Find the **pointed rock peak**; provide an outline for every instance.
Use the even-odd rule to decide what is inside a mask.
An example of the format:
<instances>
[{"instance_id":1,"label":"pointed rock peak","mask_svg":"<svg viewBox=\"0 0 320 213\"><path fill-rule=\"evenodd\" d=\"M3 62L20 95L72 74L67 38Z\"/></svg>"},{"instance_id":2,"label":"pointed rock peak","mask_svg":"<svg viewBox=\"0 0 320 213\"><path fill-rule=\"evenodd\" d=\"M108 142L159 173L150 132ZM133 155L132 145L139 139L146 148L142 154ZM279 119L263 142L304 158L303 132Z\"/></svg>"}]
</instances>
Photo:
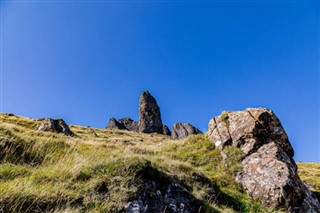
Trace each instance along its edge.
<instances>
[{"instance_id":1,"label":"pointed rock peak","mask_svg":"<svg viewBox=\"0 0 320 213\"><path fill-rule=\"evenodd\" d=\"M147 91L143 91L140 97L139 106L139 132L148 133L162 133L163 129L162 130L163 126L161 116L160 109L154 97Z\"/></svg>"},{"instance_id":2,"label":"pointed rock peak","mask_svg":"<svg viewBox=\"0 0 320 213\"><path fill-rule=\"evenodd\" d=\"M141 102L145 102L147 104L155 104L157 108L158 107L159 108L155 99L148 91L143 91L140 96L140 105L141 103Z\"/></svg>"},{"instance_id":3,"label":"pointed rock peak","mask_svg":"<svg viewBox=\"0 0 320 213\"><path fill-rule=\"evenodd\" d=\"M150 96L152 95L148 92L150 91L144 90L146 91L143 91L141 95L144 96Z\"/></svg>"}]
</instances>

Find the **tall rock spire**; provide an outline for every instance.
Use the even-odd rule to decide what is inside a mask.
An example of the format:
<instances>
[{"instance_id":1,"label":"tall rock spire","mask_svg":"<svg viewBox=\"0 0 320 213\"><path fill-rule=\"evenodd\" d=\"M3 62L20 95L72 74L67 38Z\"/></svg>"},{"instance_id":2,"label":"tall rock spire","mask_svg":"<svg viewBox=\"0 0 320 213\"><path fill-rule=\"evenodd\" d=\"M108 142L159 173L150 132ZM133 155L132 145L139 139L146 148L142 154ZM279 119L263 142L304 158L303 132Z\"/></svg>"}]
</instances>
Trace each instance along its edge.
<instances>
[{"instance_id":1,"label":"tall rock spire","mask_svg":"<svg viewBox=\"0 0 320 213\"><path fill-rule=\"evenodd\" d=\"M155 99L148 91L143 91L140 97L139 108L139 132L148 133L163 133L163 126L161 116L160 109Z\"/></svg>"}]
</instances>

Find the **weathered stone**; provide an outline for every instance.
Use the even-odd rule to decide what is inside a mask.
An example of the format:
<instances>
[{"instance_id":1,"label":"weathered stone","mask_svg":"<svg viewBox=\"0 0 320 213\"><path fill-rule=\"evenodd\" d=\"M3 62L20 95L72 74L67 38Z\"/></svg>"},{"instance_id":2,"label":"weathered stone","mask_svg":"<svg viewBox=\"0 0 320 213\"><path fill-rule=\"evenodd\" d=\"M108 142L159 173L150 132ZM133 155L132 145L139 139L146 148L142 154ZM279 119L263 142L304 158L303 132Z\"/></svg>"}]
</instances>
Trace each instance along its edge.
<instances>
[{"instance_id":1,"label":"weathered stone","mask_svg":"<svg viewBox=\"0 0 320 213\"><path fill-rule=\"evenodd\" d=\"M130 131L138 132L138 122L136 122L129 118L124 118L117 120L115 118L111 118L106 128L111 129L129 130Z\"/></svg>"},{"instance_id":2,"label":"weathered stone","mask_svg":"<svg viewBox=\"0 0 320 213\"><path fill-rule=\"evenodd\" d=\"M180 123L178 122L177 124L176 122L172 128L172 138L185 138L189 136L190 135L202 134L202 132L200 130L188 123Z\"/></svg>"},{"instance_id":3,"label":"weathered stone","mask_svg":"<svg viewBox=\"0 0 320 213\"><path fill-rule=\"evenodd\" d=\"M164 135L171 136L171 132L169 128L167 127L169 126L163 125L162 134Z\"/></svg>"},{"instance_id":4,"label":"weathered stone","mask_svg":"<svg viewBox=\"0 0 320 213\"><path fill-rule=\"evenodd\" d=\"M47 119L43 119L38 126L38 130L41 131L49 131L59 133L63 133L68 136L71 136L75 134L70 130L68 126L64 121L65 120L60 119L56 119L46 118Z\"/></svg>"},{"instance_id":5,"label":"weathered stone","mask_svg":"<svg viewBox=\"0 0 320 213\"><path fill-rule=\"evenodd\" d=\"M136 175L142 182L137 191L137 193L132 200L127 203L124 207L124 212L129 213L173 213L177 213L210 212L211 208L206 208L204 203L193 196L191 192L183 185L173 178L151 166L147 166Z\"/></svg>"},{"instance_id":6,"label":"weathered stone","mask_svg":"<svg viewBox=\"0 0 320 213\"><path fill-rule=\"evenodd\" d=\"M121 118L123 119L119 119L119 123L123 125L127 130L131 131L138 132L139 128L138 126L138 122L135 121L129 118Z\"/></svg>"},{"instance_id":7,"label":"weathered stone","mask_svg":"<svg viewBox=\"0 0 320 213\"><path fill-rule=\"evenodd\" d=\"M243 111L225 112L209 121L208 138L214 142L217 147L223 150L224 146L231 145L238 147L244 152L245 156L242 162L243 170L237 177L238 180L250 196L261 201L265 206L273 208L281 208L285 207L288 211L295 212L320 212L320 205L317 199L300 179L297 173L297 167L293 159L294 152L287 135L279 120L272 111L264 108L251 108Z\"/></svg>"},{"instance_id":8,"label":"weathered stone","mask_svg":"<svg viewBox=\"0 0 320 213\"><path fill-rule=\"evenodd\" d=\"M148 133L162 133L163 129L163 126L161 116L160 109L156 101L152 95L147 91L145 91L141 94L140 98L139 107L139 132Z\"/></svg>"},{"instance_id":9,"label":"weathered stone","mask_svg":"<svg viewBox=\"0 0 320 213\"><path fill-rule=\"evenodd\" d=\"M243 165L243 172L238 175L238 180L242 185L249 195L255 199L262 201L263 204L269 207L275 208L280 207L286 207L288 211L295 212L320 212L320 207L317 199L300 179L297 173L297 166L291 158L277 143L272 142L262 146L254 153L245 158L242 163Z\"/></svg>"},{"instance_id":10,"label":"weathered stone","mask_svg":"<svg viewBox=\"0 0 320 213\"><path fill-rule=\"evenodd\" d=\"M232 143L233 146L240 147L245 154L249 154L257 150L262 145L274 141L277 143L292 157L294 154L293 148L289 142L288 137L279 120L272 111L264 108L250 108L243 111L228 112L224 112L219 116L214 118L209 122L208 133L208 138L215 142L216 146L221 148Z\"/></svg>"},{"instance_id":11,"label":"weathered stone","mask_svg":"<svg viewBox=\"0 0 320 213\"><path fill-rule=\"evenodd\" d=\"M127 128L121 123L119 122L114 118L111 118L109 121L108 125L105 127L108 129L118 129L122 130Z\"/></svg>"}]
</instances>

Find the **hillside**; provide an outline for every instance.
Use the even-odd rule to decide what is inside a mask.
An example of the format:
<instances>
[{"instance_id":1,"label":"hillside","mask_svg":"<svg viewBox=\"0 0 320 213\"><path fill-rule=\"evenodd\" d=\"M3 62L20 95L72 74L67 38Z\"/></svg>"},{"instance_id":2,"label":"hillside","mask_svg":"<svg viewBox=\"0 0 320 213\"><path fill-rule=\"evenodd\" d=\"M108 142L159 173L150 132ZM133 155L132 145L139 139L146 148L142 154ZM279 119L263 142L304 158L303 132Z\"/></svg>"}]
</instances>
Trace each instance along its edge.
<instances>
[{"instance_id":1,"label":"hillside","mask_svg":"<svg viewBox=\"0 0 320 213\"><path fill-rule=\"evenodd\" d=\"M176 209L183 209L185 205L189 205L193 212L262 212L271 211L249 197L234 179L237 172L241 170L241 161L242 153L240 149L231 146L224 149L228 160L223 161L219 151L212 142L208 140L206 135L200 135L192 136L186 139L174 140L165 135L137 133L124 130L102 129L69 125L71 130L75 135L71 137L56 133L36 131L39 121L28 118L0 114L0 200L2 212L119 212L133 210L139 203L139 199L147 200L155 205L171 196L170 201L175 206L178 199L181 204ZM319 191L319 184L316 178L320 175L319 164L309 164L299 163L301 178L314 185L314 191ZM171 192L166 191L167 187L172 188Z\"/></svg>"},{"instance_id":2,"label":"hillside","mask_svg":"<svg viewBox=\"0 0 320 213\"><path fill-rule=\"evenodd\" d=\"M297 164L299 169L298 171L299 175L301 178L308 186L311 190L317 197L320 202L320 163L306 163L298 162Z\"/></svg>"}]
</instances>

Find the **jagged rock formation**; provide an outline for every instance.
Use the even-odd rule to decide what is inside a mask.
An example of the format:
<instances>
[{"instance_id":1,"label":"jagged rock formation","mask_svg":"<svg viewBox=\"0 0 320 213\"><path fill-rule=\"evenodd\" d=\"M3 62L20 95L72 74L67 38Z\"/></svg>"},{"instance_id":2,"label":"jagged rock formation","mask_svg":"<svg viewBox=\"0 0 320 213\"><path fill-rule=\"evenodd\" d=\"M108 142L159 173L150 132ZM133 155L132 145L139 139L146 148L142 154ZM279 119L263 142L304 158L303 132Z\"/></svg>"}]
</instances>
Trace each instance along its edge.
<instances>
[{"instance_id":1,"label":"jagged rock formation","mask_svg":"<svg viewBox=\"0 0 320 213\"><path fill-rule=\"evenodd\" d=\"M162 134L163 130L163 126L161 116L160 109L156 101L152 95L147 91L145 91L141 94L140 98L139 107L139 132L148 133L158 133Z\"/></svg>"},{"instance_id":2,"label":"jagged rock formation","mask_svg":"<svg viewBox=\"0 0 320 213\"><path fill-rule=\"evenodd\" d=\"M180 123L178 122L174 124L172 128L172 138L185 138L191 135L199 134L203 134L202 133L200 130L188 123Z\"/></svg>"},{"instance_id":3,"label":"jagged rock formation","mask_svg":"<svg viewBox=\"0 0 320 213\"><path fill-rule=\"evenodd\" d=\"M289 211L294 212L320 212L320 205L318 201L315 197L300 179L297 173L297 167L293 159L294 152L287 135L276 115L270 110L263 108L251 108L243 111L229 112L225 112L209 121L208 138L214 142L216 146L222 150L224 146L231 145L238 147L244 152L245 156L242 162L243 168L242 173L238 174L237 180L239 181L250 196L261 201L265 206L273 208L284 207Z\"/></svg>"},{"instance_id":4,"label":"jagged rock formation","mask_svg":"<svg viewBox=\"0 0 320 213\"><path fill-rule=\"evenodd\" d=\"M59 133L63 133L66 135L71 136L75 134L70 130L70 129L63 119L59 119L45 118L47 119L42 120L40 124L38 126L38 130L41 131L49 131Z\"/></svg>"},{"instance_id":5,"label":"jagged rock formation","mask_svg":"<svg viewBox=\"0 0 320 213\"><path fill-rule=\"evenodd\" d=\"M115 118L111 118L107 126L105 127L108 129L114 129L127 130L131 131L138 132L138 122L136 122L133 120L129 118L124 118L117 120Z\"/></svg>"},{"instance_id":6,"label":"jagged rock formation","mask_svg":"<svg viewBox=\"0 0 320 213\"><path fill-rule=\"evenodd\" d=\"M121 123L114 118L111 118L109 121L108 125L105 127L108 129L118 129L122 130L127 128Z\"/></svg>"},{"instance_id":7,"label":"jagged rock formation","mask_svg":"<svg viewBox=\"0 0 320 213\"><path fill-rule=\"evenodd\" d=\"M144 91L140 96L139 107L139 123L129 118L125 118L117 120L115 118L111 118L106 128L111 129L129 130L130 131L146 133L157 133L169 136L171 136L171 131L166 125L162 124L160 109L155 99L148 91ZM184 138L190 135L195 134L199 134L203 132L191 125L186 123L182 124L177 122L172 129L173 133L173 138Z\"/></svg>"},{"instance_id":8,"label":"jagged rock formation","mask_svg":"<svg viewBox=\"0 0 320 213\"><path fill-rule=\"evenodd\" d=\"M169 126L163 125L162 132L163 135L171 136L171 132L169 128L167 127Z\"/></svg>"},{"instance_id":9,"label":"jagged rock formation","mask_svg":"<svg viewBox=\"0 0 320 213\"><path fill-rule=\"evenodd\" d=\"M119 119L119 123L123 124L126 129L130 131L138 132L139 128L138 126L138 122L135 121L129 118L121 118L123 119Z\"/></svg>"}]
</instances>

